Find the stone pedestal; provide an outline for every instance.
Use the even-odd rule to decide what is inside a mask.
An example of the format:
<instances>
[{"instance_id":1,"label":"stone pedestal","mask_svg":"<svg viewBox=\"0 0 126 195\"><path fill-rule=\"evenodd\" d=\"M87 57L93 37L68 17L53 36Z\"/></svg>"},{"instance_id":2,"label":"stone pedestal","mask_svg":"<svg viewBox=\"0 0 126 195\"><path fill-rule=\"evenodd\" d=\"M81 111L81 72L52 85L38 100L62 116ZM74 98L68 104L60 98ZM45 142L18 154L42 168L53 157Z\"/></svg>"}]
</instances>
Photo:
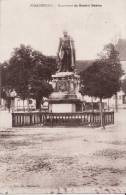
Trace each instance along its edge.
<instances>
[{"instance_id":1,"label":"stone pedestal","mask_svg":"<svg viewBox=\"0 0 126 195\"><path fill-rule=\"evenodd\" d=\"M60 113L67 112L75 112L80 111L82 110L78 110L81 104L81 95L79 92L80 83L80 79L79 75L76 74L72 72L60 72L53 75L52 76L52 84L54 91L50 96L49 99L49 112L56 112Z\"/></svg>"}]
</instances>

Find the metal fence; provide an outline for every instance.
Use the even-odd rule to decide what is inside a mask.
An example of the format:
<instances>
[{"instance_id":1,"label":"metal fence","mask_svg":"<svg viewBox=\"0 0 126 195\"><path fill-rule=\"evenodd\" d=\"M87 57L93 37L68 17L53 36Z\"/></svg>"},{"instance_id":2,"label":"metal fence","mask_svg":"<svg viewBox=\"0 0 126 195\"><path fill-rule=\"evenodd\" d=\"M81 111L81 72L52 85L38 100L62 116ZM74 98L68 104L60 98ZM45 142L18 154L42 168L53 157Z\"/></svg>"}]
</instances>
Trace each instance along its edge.
<instances>
[{"instance_id":1,"label":"metal fence","mask_svg":"<svg viewBox=\"0 0 126 195\"><path fill-rule=\"evenodd\" d=\"M101 124L101 119L100 112L86 112L68 113L58 113L40 112L34 112L20 113L16 112L18 113L12 113L12 126L15 127L35 126L76 126L86 126L99 127ZM114 124L114 112L104 112L102 118L103 116L103 124L105 125Z\"/></svg>"}]
</instances>

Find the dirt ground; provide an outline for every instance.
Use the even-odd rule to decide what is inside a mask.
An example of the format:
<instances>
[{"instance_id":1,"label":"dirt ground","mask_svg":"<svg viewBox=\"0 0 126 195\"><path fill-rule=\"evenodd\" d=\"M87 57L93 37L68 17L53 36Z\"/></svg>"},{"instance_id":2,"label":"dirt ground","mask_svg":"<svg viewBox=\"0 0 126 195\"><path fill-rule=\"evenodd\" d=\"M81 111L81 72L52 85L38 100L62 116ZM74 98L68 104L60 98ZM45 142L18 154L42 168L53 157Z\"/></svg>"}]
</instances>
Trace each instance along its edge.
<instances>
[{"instance_id":1,"label":"dirt ground","mask_svg":"<svg viewBox=\"0 0 126 195\"><path fill-rule=\"evenodd\" d=\"M2 129L0 131L0 192L3 193L7 192L12 193L12 192L19 193L122 193L126 192L126 118L126 110L120 110L115 116L115 125L109 126L104 130L100 128L47 128L24 128Z\"/></svg>"}]
</instances>

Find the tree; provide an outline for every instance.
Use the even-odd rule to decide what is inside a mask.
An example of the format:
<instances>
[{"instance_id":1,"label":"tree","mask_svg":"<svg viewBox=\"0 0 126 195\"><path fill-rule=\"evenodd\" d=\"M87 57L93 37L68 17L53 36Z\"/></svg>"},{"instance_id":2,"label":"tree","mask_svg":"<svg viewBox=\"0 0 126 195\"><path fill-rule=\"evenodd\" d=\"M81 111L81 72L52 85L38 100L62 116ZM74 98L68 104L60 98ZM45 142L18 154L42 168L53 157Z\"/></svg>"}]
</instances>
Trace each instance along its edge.
<instances>
[{"instance_id":1,"label":"tree","mask_svg":"<svg viewBox=\"0 0 126 195\"><path fill-rule=\"evenodd\" d=\"M6 83L9 89L14 90L16 91L17 95L23 99L33 98L33 96L36 100L37 104L37 108L40 108L40 101L44 96L47 97L52 92L52 88L49 82L51 78L51 75L55 72L56 68L56 66L55 59L45 56L40 52L32 49L30 46L20 45L20 47L19 48L15 48L11 58L9 60L6 73L7 77Z\"/></svg>"},{"instance_id":2,"label":"tree","mask_svg":"<svg viewBox=\"0 0 126 195\"><path fill-rule=\"evenodd\" d=\"M118 80L118 75L120 72L120 77L125 73L121 70L120 57L119 59L120 54L116 48L118 47L113 45L114 44L110 44L112 43L109 44L104 47L104 51L106 52L105 58L106 60L108 57L109 62L114 66L112 67L116 70L115 71L114 73L116 78L116 75ZM118 102L117 91L115 94L115 110L118 111ZM120 84L121 86L121 81Z\"/></svg>"},{"instance_id":3,"label":"tree","mask_svg":"<svg viewBox=\"0 0 126 195\"><path fill-rule=\"evenodd\" d=\"M7 79L6 76L7 76L6 73L6 69L8 65L8 63L7 62L3 62L1 65L0 70L0 85L1 83L0 90L0 100L2 98L6 100L6 105L9 109L11 101L11 97L7 86L6 79Z\"/></svg>"},{"instance_id":4,"label":"tree","mask_svg":"<svg viewBox=\"0 0 126 195\"><path fill-rule=\"evenodd\" d=\"M52 85L49 84L50 79L51 75L49 74L51 74L48 69L44 67L39 64L33 68L33 73L30 78L30 82L28 83L30 83L29 88L30 86L30 94L32 98L36 99L36 108L39 109L41 104L43 100L42 96L43 97L48 97L49 95L53 90Z\"/></svg>"},{"instance_id":5,"label":"tree","mask_svg":"<svg viewBox=\"0 0 126 195\"><path fill-rule=\"evenodd\" d=\"M103 121L102 101L102 99L112 97L116 92L120 90L120 78L122 74L121 65L119 61L118 54L118 53L115 49L114 45L113 44L109 44L104 47L104 52L100 57L100 59L94 61L93 65L88 68L80 74L81 78L81 84L82 86L80 91L82 94L83 95L87 95L91 97L96 97L100 99L100 103L101 119L101 126L105 127L104 126Z\"/></svg>"}]
</instances>

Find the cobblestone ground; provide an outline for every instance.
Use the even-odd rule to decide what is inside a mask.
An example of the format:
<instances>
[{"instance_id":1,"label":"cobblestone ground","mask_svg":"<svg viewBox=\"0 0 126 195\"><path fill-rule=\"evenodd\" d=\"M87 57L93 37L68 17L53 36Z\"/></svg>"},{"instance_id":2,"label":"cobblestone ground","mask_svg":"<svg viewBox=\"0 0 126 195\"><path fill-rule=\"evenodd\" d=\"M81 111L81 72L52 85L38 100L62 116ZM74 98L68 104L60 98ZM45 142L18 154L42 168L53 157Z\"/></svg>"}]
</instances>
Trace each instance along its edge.
<instances>
[{"instance_id":1,"label":"cobblestone ground","mask_svg":"<svg viewBox=\"0 0 126 195\"><path fill-rule=\"evenodd\" d=\"M115 126L109 126L104 130L100 128L27 128L1 129L0 134L0 192L30 193L103 193L121 193L126 192L126 118L126 110L121 110L116 115Z\"/></svg>"}]
</instances>

